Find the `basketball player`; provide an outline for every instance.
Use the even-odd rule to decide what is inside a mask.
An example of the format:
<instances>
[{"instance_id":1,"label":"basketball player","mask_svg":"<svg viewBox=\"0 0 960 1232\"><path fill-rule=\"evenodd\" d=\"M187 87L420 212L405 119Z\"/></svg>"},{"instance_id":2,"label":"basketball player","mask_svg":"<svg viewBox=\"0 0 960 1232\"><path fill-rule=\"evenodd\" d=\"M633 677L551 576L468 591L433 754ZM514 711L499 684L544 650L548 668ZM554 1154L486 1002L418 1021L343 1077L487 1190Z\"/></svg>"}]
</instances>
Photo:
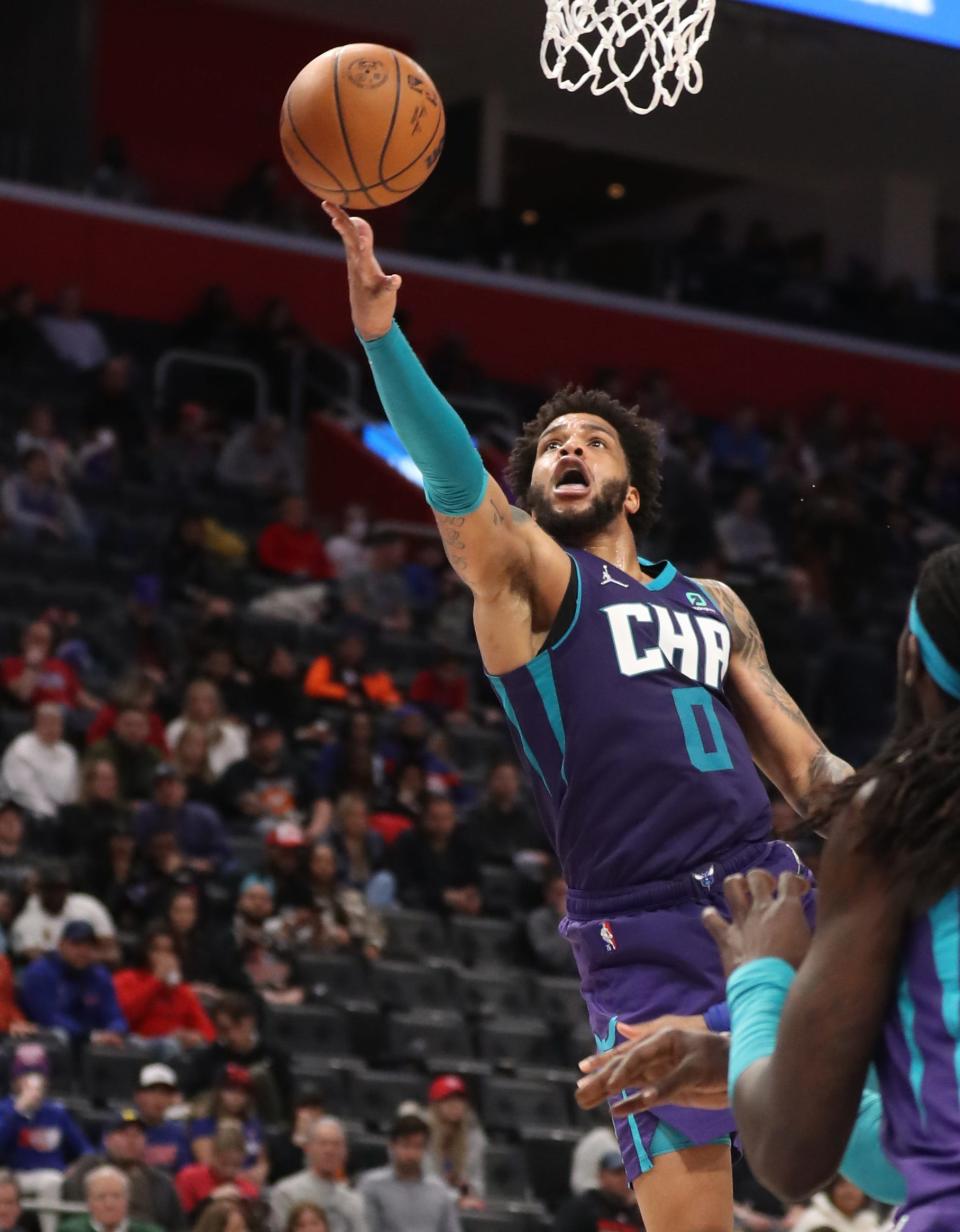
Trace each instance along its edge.
<instances>
[{"instance_id":1,"label":"basketball player","mask_svg":"<svg viewBox=\"0 0 960 1232\"><path fill-rule=\"evenodd\" d=\"M755 622L726 585L683 578L671 563L638 559L636 544L654 521L660 484L656 427L601 392L567 389L550 400L524 431L511 456L510 478L521 507L514 508L484 468L462 422L427 376L393 320L400 277L385 275L376 260L370 225L327 203L325 207L345 246L353 323L366 349L385 412L422 473L450 563L473 593L475 629L482 658L521 753L569 890L564 931L574 950L598 1048L614 1046L618 1019L647 1020L668 1013L699 1024L723 1026L723 979L715 948L700 924L700 908L717 901L724 876L759 864L775 873L799 867L792 848L771 842L768 799L753 764L754 759L799 810L813 789L850 771L827 751L771 672ZM621 1150L648 1232L731 1232L730 1112L664 1108L618 1122Z\"/></svg>"},{"instance_id":2,"label":"basketball player","mask_svg":"<svg viewBox=\"0 0 960 1232\"><path fill-rule=\"evenodd\" d=\"M902 1204L896 1228L905 1232L953 1232L960 1227L960 546L934 554L923 567L898 652L898 736L871 764L830 792L815 814L819 820L838 815L825 848L819 891L817 930L804 957L809 937L794 885L783 884L775 899L770 879L760 871L728 882L733 924L711 914L707 920L729 972L733 1020L730 1068L737 1122L750 1163L762 1181L789 1199L801 1197L841 1170L874 1196ZM723 1037L669 1030L622 1051L583 1080L577 1098L588 1107L628 1085L646 1088L622 1108L641 1108L663 1097L712 1106L722 1098L728 1071ZM861 1093L870 1059L877 1064L883 1118L873 1092Z\"/></svg>"}]
</instances>

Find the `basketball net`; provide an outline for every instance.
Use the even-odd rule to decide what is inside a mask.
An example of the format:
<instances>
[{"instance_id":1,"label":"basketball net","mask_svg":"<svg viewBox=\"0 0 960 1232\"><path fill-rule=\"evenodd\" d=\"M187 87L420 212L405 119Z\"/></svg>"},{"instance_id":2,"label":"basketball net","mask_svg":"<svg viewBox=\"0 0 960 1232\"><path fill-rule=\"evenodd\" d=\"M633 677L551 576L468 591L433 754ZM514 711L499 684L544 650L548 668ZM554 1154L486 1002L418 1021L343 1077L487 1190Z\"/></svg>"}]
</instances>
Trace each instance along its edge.
<instances>
[{"instance_id":1,"label":"basketball net","mask_svg":"<svg viewBox=\"0 0 960 1232\"><path fill-rule=\"evenodd\" d=\"M541 51L543 73L566 91L575 91L588 83L594 96L618 89L631 111L646 115L661 104L673 107L684 91L697 94L703 86L703 73L696 55L710 36L717 0L547 0L547 19Z\"/></svg>"}]
</instances>

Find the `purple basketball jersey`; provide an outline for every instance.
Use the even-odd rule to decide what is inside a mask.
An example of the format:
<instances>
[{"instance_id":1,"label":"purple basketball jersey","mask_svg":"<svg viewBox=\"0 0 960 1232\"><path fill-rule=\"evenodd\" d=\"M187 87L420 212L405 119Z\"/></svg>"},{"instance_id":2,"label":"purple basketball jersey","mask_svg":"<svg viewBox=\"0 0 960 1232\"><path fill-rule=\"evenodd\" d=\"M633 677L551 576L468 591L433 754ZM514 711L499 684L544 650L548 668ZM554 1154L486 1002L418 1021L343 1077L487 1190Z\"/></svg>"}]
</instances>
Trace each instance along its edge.
<instances>
[{"instance_id":1,"label":"purple basketball jersey","mask_svg":"<svg viewBox=\"0 0 960 1232\"><path fill-rule=\"evenodd\" d=\"M960 890L954 889L907 929L902 950L898 986L888 1015L876 1059L884 1110L884 1145L888 1155L904 1176L909 1194L896 1228L908 1232L955 1232L960 1226Z\"/></svg>"},{"instance_id":2,"label":"purple basketball jersey","mask_svg":"<svg viewBox=\"0 0 960 1232\"><path fill-rule=\"evenodd\" d=\"M579 586L575 617L565 636L524 666L491 681L506 712L519 753L527 765L543 821L571 891L571 914L578 914L577 895L581 895L586 916L629 909L629 888L676 877L745 844L765 839L770 834L769 805L744 736L724 697L724 682L730 658L731 632L709 595L667 561L649 568L654 580L644 584L586 551L571 551Z\"/></svg>"}]
</instances>

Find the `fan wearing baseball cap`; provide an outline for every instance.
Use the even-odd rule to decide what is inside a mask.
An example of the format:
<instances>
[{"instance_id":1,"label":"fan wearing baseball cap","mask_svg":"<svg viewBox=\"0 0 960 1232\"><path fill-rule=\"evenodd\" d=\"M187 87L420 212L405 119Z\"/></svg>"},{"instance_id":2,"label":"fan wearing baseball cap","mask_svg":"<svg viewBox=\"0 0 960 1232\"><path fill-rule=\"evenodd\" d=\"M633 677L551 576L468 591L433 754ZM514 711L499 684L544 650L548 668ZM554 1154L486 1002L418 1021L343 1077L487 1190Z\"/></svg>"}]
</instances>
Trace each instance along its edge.
<instances>
[{"instance_id":1,"label":"fan wearing baseball cap","mask_svg":"<svg viewBox=\"0 0 960 1232\"><path fill-rule=\"evenodd\" d=\"M263 1125L256 1113L256 1098L253 1078L248 1068L230 1061L220 1070L214 1090L210 1115L197 1118L190 1125L190 1139L193 1156L198 1162L207 1164L212 1161L214 1140L219 1127L228 1124L235 1125L242 1129L246 1150L243 1166L242 1175L260 1188L265 1184L269 1168Z\"/></svg>"},{"instance_id":2,"label":"fan wearing baseball cap","mask_svg":"<svg viewBox=\"0 0 960 1232\"><path fill-rule=\"evenodd\" d=\"M147 1164L172 1175L193 1161L185 1128L179 1121L168 1119L168 1115L179 1099L179 1083L176 1073L169 1065L155 1062L141 1068L133 1100L144 1127L146 1142L144 1159Z\"/></svg>"},{"instance_id":3,"label":"fan wearing baseball cap","mask_svg":"<svg viewBox=\"0 0 960 1232\"><path fill-rule=\"evenodd\" d=\"M444 1074L435 1078L429 1086L427 1120L430 1130L430 1139L424 1163L427 1174L436 1176L458 1193L461 1209L482 1206L485 1195L485 1164L487 1138L470 1103L468 1089L462 1078L453 1074Z\"/></svg>"},{"instance_id":4,"label":"fan wearing baseball cap","mask_svg":"<svg viewBox=\"0 0 960 1232\"><path fill-rule=\"evenodd\" d=\"M30 1020L40 1026L61 1029L75 1042L90 1040L97 1043L120 1044L128 1030L128 1025L120 1009L109 970L98 958L97 937L91 924L84 920L73 920L66 924L57 949L34 960L26 969L21 986L21 1003Z\"/></svg>"},{"instance_id":5,"label":"fan wearing baseball cap","mask_svg":"<svg viewBox=\"0 0 960 1232\"><path fill-rule=\"evenodd\" d=\"M626 1178L626 1171L618 1148L605 1153L600 1159L595 1186L571 1198L558 1210L554 1232L606 1232L618 1228L642 1230L643 1224Z\"/></svg>"}]
</instances>

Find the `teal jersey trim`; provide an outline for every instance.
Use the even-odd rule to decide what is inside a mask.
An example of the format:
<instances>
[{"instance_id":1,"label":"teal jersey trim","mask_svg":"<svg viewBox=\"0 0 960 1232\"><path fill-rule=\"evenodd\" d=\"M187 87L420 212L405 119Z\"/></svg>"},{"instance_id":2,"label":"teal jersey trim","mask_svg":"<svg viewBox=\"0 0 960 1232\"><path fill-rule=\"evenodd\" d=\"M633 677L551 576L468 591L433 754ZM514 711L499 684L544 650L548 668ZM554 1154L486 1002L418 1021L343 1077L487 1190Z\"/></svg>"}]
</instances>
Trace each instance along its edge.
<instances>
[{"instance_id":1,"label":"teal jersey trim","mask_svg":"<svg viewBox=\"0 0 960 1232\"><path fill-rule=\"evenodd\" d=\"M901 975L897 991L897 1003L904 1035L910 1059L909 1079L922 1124L926 1126L926 1112L922 1095L922 1087L924 1075L924 1058L918 1046L915 1035L915 1007L906 972Z\"/></svg>"},{"instance_id":2,"label":"teal jersey trim","mask_svg":"<svg viewBox=\"0 0 960 1232\"><path fill-rule=\"evenodd\" d=\"M946 1028L954 1040L954 1067L960 1094L960 890L953 889L928 912L932 931L932 946L934 963L942 990L942 1016Z\"/></svg>"},{"instance_id":3,"label":"teal jersey trim","mask_svg":"<svg viewBox=\"0 0 960 1232\"><path fill-rule=\"evenodd\" d=\"M549 786L538 761L527 741L518 720L512 703L502 683L497 676L490 675L488 678L498 697L509 721L517 732L527 759L542 781L546 790L550 795Z\"/></svg>"},{"instance_id":4,"label":"teal jersey trim","mask_svg":"<svg viewBox=\"0 0 960 1232\"><path fill-rule=\"evenodd\" d=\"M658 591L666 588L677 577L677 568L669 561L664 561L660 574L643 584L647 590ZM662 562L653 562L638 556L638 562L646 568Z\"/></svg>"},{"instance_id":5,"label":"teal jersey trim","mask_svg":"<svg viewBox=\"0 0 960 1232\"><path fill-rule=\"evenodd\" d=\"M550 653L538 656L526 667L533 679L539 693L552 730L561 752L561 775L563 782L567 782L565 763L565 733L551 660Z\"/></svg>"},{"instance_id":6,"label":"teal jersey trim","mask_svg":"<svg viewBox=\"0 0 960 1232\"><path fill-rule=\"evenodd\" d=\"M650 1171L653 1166L651 1158L644 1146L635 1115L631 1114L626 1118L637 1155L640 1168L643 1173ZM615 1016L610 1019L606 1039L594 1034L597 1048L600 1053L609 1052L615 1046L619 1016ZM620 1098L626 1098L627 1090L622 1090Z\"/></svg>"},{"instance_id":7,"label":"teal jersey trim","mask_svg":"<svg viewBox=\"0 0 960 1232\"><path fill-rule=\"evenodd\" d=\"M555 651L559 649L568 638L579 621L582 603L582 578L579 565L575 557L571 557L572 562L576 573L577 585L577 594L574 614L571 622L568 628L563 635L550 650Z\"/></svg>"}]
</instances>

